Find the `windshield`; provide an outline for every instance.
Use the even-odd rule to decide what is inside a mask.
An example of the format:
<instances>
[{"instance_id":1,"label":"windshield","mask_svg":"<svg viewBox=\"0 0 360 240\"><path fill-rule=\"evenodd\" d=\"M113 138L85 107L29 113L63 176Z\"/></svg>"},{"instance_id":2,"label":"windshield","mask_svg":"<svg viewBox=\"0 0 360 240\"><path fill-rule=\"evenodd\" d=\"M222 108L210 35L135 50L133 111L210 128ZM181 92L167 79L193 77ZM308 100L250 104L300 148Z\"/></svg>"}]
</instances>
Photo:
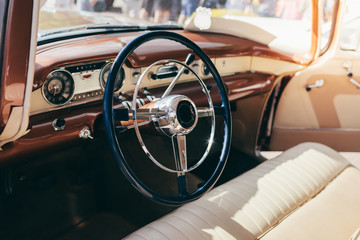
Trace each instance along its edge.
<instances>
[{"instance_id":1,"label":"windshield","mask_svg":"<svg viewBox=\"0 0 360 240\"><path fill-rule=\"evenodd\" d=\"M120 28L156 26L162 26L166 28L170 26L180 26L192 30L219 32L236 35L266 44L273 48L294 53L306 53L310 50L311 36L311 0L48 0L42 8L40 13L39 30L38 37L64 33L71 31L82 31L86 29L94 29L94 26L102 27L111 26ZM196 22L196 15L206 16L206 9L210 10L211 18L199 18ZM221 29L217 30L215 25L222 20Z\"/></svg>"},{"instance_id":2,"label":"windshield","mask_svg":"<svg viewBox=\"0 0 360 240\"><path fill-rule=\"evenodd\" d=\"M344 16L342 24L342 31L341 35L340 46L342 50L352 51L356 51L359 52L360 50L360 31L359 27L360 21L360 12L359 14L360 1L356 0L349 0L346 2Z\"/></svg>"}]
</instances>

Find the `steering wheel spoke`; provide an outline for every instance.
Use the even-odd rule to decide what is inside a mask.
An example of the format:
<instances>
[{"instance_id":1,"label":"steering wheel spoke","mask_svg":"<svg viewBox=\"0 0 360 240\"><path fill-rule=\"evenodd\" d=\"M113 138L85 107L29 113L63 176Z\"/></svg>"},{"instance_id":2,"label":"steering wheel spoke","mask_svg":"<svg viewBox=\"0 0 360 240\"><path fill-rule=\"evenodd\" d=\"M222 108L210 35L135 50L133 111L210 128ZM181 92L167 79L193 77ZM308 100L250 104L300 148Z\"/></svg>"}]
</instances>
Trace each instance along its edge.
<instances>
[{"instance_id":1,"label":"steering wheel spoke","mask_svg":"<svg viewBox=\"0 0 360 240\"><path fill-rule=\"evenodd\" d=\"M174 153L175 165L177 171L185 171L183 172L179 172L179 174L184 174L187 169L187 154L186 139L186 135L175 135L170 139L172 139L173 153Z\"/></svg>"},{"instance_id":2,"label":"steering wheel spoke","mask_svg":"<svg viewBox=\"0 0 360 240\"><path fill-rule=\"evenodd\" d=\"M197 108L198 116L199 118L206 117L210 117L214 115L214 109L207 107L199 107Z\"/></svg>"},{"instance_id":3,"label":"steering wheel spoke","mask_svg":"<svg viewBox=\"0 0 360 240\"><path fill-rule=\"evenodd\" d=\"M224 107L220 106L214 106L213 108L207 107L198 107L197 109L198 113L198 117L201 118L206 117L210 117L214 115L217 116L223 116L225 112L225 111Z\"/></svg>"},{"instance_id":4,"label":"steering wheel spoke","mask_svg":"<svg viewBox=\"0 0 360 240\"><path fill-rule=\"evenodd\" d=\"M177 181L178 185L179 193L180 196L184 196L188 194L187 185L186 175L187 165L187 154L186 139L186 135L175 135L170 139L172 139L172 143L174 155L176 170L180 172L177 173Z\"/></svg>"},{"instance_id":5,"label":"steering wheel spoke","mask_svg":"<svg viewBox=\"0 0 360 240\"><path fill-rule=\"evenodd\" d=\"M162 111L161 110L160 112L158 108L141 108L136 110L136 119L141 120L145 120L152 121L161 117L162 116L166 115L166 113ZM129 114L131 115L132 119L134 119L133 114L134 113Z\"/></svg>"},{"instance_id":6,"label":"steering wheel spoke","mask_svg":"<svg viewBox=\"0 0 360 240\"><path fill-rule=\"evenodd\" d=\"M172 90L176 84L179 79L186 69L186 68L187 67L183 66L172 81L169 85L168 87L163 94L161 98L163 98L169 95ZM188 67L195 59L195 57L194 55L190 53L187 57L185 61L185 63Z\"/></svg>"},{"instance_id":7,"label":"steering wheel spoke","mask_svg":"<svg viewBox=\"0 0 360 240\"><path fill-rule=\"evenodd\" d=\"M187 181L186 174L178 174L177 176L177 180L179 192L179 196L185 196L189 194L188 191L187 185Z\"/></svg>"},{"instance_id":8,"label":"steering wheel spoke","mask_svg":"<svg viewBox=\"0 0 360 240\"><path fill-rule=\"evenodd\" d=\"M134 128L134 120L136 119L137 123L135 123L139 126L143 126L155 121L162 116L164 116L166 113L156 108L141 108L136 110L136 115L134 118L134 110L130 110L126 108L123 108L119 109L113 109L113 114L115 123L116 122L120 122L121 124L121 129L124 130Z\"/></svg>"}]
</instances>

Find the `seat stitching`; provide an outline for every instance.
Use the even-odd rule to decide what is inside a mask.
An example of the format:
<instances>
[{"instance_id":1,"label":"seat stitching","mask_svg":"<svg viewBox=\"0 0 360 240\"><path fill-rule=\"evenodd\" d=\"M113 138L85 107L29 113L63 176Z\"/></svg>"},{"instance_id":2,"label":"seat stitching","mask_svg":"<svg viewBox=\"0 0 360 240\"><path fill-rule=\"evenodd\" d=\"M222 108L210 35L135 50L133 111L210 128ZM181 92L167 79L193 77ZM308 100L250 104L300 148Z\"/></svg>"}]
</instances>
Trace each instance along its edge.
<instances>
[{"instance_id":1,"label":"seat stitching","mask_svg":"<svg viewBox=\"0 0 360 240\"><path fill-rule=\"evenodd\" d=\"M286 200L283 198L281 194L279 194L279 190L278 190L270 185L265 187L265 188L273 194L271 195L278 196L279 201L280 199L290 210L290 207ZM267 180L267 183L270 180L272 182L272 180L271 180L272 179L266 179L270 177L265 177L267 178L263 178ZM282 212L285 213L284 211L285 210L281 208Z\"/></svg>"},{"instance_id":2,"label":"seat stitching","mask_svg":"<svg viewBox=\"0 0 360 240\"><path fill-rule=\"evenodd\" d=\"M247 213L243 210L241 212L249 218L260 231L261 233L262 229L261 228L255 220ZM199 207L207 210L213 213L213 215L215 215L221 222L225 223L226 222L223 222L221 218L220 218L213 212L209 209L209 210L203 207L204 206L196 205ZM228 224L224 224L226 225Z\"/></svg>"},{"instance_id":3,"label":"seat stitching","mask_svg":"<svg viewBox=\"0 0 360 240\"><path fill-rule=\"evenodd\" d=\"M232 208L238 209L241 207L239 206L235 203L231 202L230 198L226 198L226 194L224 197L223 195L223 199L228 201L231 203L229 204L228 202L229 205L232 204ZM234 214L233 213L228 211L228 209L218 205L217 206L225 211L230 215ZM236 197L238 196L233 196Z\"/></svg>"},{"instance_id":4,"label":"seat stitching","mask_svg":"<svg viewBox=\"0 0 360 240\"><path fill-rule=\"evenodd\" d=\"M325 165L323 166L328 168L328 170L333 171L335 167L336 169L338 166L335 162L335 161L338 162L337 159L331 157L326 154L322 154L325 156L322 156L322 163ZM315 156L315 152L312 152L313 151L309 152L309 155L314 157L313 158L319 157L320 156Z\"/></svg>"},{"instance_id":5,"label":"seat stitching","mask_svg":"<svg viewBox=\"0 0 360 240\"><path fill-rule=\"evenodd\" d=\"M301 187L296 185L299 185L294 179L288 176L281 171L277 171L276 176L273 176L279 181L287 186L287 189L291 189L294 193L295 194L291 194L291 198L296 202L298 201L295 199L301 198L303 197L301 193L301 192L297 191L299 190L297 189ZM294 195L296 196L293 196Z\"/></svg>"},{"instance_id":6,"label":"seat stitching","mask_svg":"<svg viewBox=\"0 0 360 240\"><path fill-rule=\"evenodd\" d=\"M137 236L142 239L146 239L144 240L148 239L144 237L137 232L135 232L130 235L135 236ZM125 237L125 239L126 239L126 238Z\"/></svg>"},{"instance_id":7,"label":"seat stitching","mask_svg":"<svg viewBox=\"0 0 360 240\"><path fill-rule=\"evenodd\" d=\"M154 227L150 225L148 225L147 228L150 228L154 230L159 233L161 234L159 235L163 235L166 239L169 239L164 233Z\"/></svg>"},{"instance_id":8,"label":"seat stitching","mask_svg":"<svg viewBox=\"0 0 360 240\"><path fill-rule=\"evenodd\" d=\"M255 203L253 203L256 198L251 198L253 199L250 199L248 203L260 214L269 226L271 226L271 223L267 218L258 208Z\"/></svg>"},{"instance_id":9,"label":"seat stitching","mask_svg":"<svg viewBox=\"0 0 360 240\"><path fill-rule=\"evenodd\" d=\"M176 218L177 218L182 221L188 224L188 226L192 227L197 232L204 236L206 239L206 236L203 231L199 230L198 229L194 227L194 225L185 218L181 216L178 216L174 214L173 216Z\"/></svg>"},{"instance_id":10,"label":"seat stitching","mask_svg":"<svg viewBox=\"0 0 360 240\"><path fill-rule=\"evenodd\" d=\"M230 227L227 223L223 221L224 220L219 217L218 216L217 214L210 209L208 209L200 205L199 206L196 202L196 206L198 206L198 207L203 209L207 212L211 214L217 218L218 220L224 224L224 226ZM256 226L257 226L257 223L254 222ZM253 220L250 218L253 222L255 220Z\"/></svg>"},{"instance_id":11,"label":"seat stitching","mask_svg":"<svg viewBox=\"0 0 360 240\"><path fill-rule=\"evenodd\" d=\"M281 223L281 221L283 221L290 216L296 212L300 207L295 208L295 209L284 216L282 218L277 224L275 224L259 236L258 239L260 239L269 232ZM325 185L322 189L322 190L318 191L314 196L315 197L321 193L324 188L330 184L335 178L341 174L344 170L342 170L330 181L326 184ZM311 201L311 199L307 199L303 204L305 204Z\"/></svg>"},{"instance_id":12,"label":"seat stitching","mask_svg":"<svg viewBox=\"0 0 360 240\"><path fill-rule=\"evenodd\" d=\"M290 167L289 164L285 164L283 169L295 177L292 177L292 178L295 182L299 188L300 189L304 192L303 193L302 195L309 195L310 193L304 186L304 185L307 186L310 190L310 192L312 188L313 190L313 186L311 185L306 181L301 181L304 183L302 184L298 184L296 180L303 180L304 178L303 176L299 174L299 170L302 171L302 168L294 164L293 163ZM294 169L295 168L297 169Z\"/></svg>"},{"instance_id":13,"label":"seat stitching","mask_svg":"<svg viewBox=\"0 0 360 240\"><path fill-rule=\"evenodd\" d=\"M275 190L277 188L279 189L276 191L282 192L291 198L296 205L296 200L291 196L285 188L275 181L277 177L276 175L272 174L272 176L268 176L266 180L267 180L267 183L272 183L272 185L275 185L271 187ZM289 209L291 208L290 204L284 199L283 198L283 194L279 194L281 198L285 203Z\"/></svg>"},{"instance_id":14,"label":"seat stitching","mask_svg":"<svg viewBox=\"0 0 360 240\"><path fill-rule=\"evenodd\" d=\"M325 175L327 174L324 175L323 171L320 171L316 168L319 167L323 169L323 165L318 162L319 161L314 161L310 163L307 161L305 161L308 159L303 156L299 156L299 158L304 159L306 160L300 161L305 165L310 166L311 166L311 170L317 174L317 175L321 177L323 181L325 181L329 178ZM318 167L314 167L315 164ZM319 157L317 156L316 156L317 158Z\"/></svg>"},{"instance_id":15,"label":"seat stitching","mask_svg":"<svg viewBox=\"0 0 360 240\"><path fill-rule=\"evenodd\" d=\"M270 207L266 201L263 201L263 199L259 197L257 197L257 200L262 203L265 207L266 208L272 213L274 218L277 218L277 216L275 212L273 211L272 207Z\"/></svg>"},{"instance_id":16,"label":"seat stitching","mask_svg":"<svg viewBox=\"0 0 360 240\"><path fill-rule=\"evenodd\" d=\"M284 211L282 209L274 199L274 198L267 193L263 191L260 192L265 195L278 209L280 212L284 213ZM244 186L245 184L251 187L255 187L254 186L246 182L244 182ZM235 192L231 192L234 194L239 195L239 194ZM254 197L253 193L252 196L253 197ZM260 191L260 189L257 190ZM275 215L277 216L276 213ZM246 191L245 189L244 191Z\"/></svg>"},{"instance_id":17,"label":"seat stitching","mask_svg":"<svg viewBox=\"0 0 360 240\"><path fill-rule=\"evenodd\" d=\"M184 236L186 239L191 239L189 238L179 229L173 224L171 222L167 222L162 219L158 221L168 225L173 228L176 229L179 233L180 231L180 234Z\"/></svg>"},{"instance_id":18,"label":"seat stitching","mask_svg":"<svg viewBox=\"0 0 360 240\"><path fill-rule=\"evenodd\" d=\"M214 226L210 225L210 223L202 217L198 215L195 214L189 210L184 208L180 209L184 211L185 211L196 217L200 219L206 224L208 225L208 227L212 229L213 227ZM215 232L218 236L219 237L220 237L218 233L215 231Z\"/></svg>"}]
</instances>

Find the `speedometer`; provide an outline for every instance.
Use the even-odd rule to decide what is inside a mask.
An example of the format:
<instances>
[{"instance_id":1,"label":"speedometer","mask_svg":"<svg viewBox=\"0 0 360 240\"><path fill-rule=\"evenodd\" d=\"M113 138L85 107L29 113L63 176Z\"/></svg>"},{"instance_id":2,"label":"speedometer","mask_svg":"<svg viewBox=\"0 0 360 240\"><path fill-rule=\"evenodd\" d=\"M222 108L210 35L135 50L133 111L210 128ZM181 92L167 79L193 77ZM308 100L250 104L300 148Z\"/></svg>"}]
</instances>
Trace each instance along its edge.
<instances>
[{"instance_id":1,"label":"speedometer","mask_svg":"<svg viewBox=\"0 0 360 240\"><path fill-rule=\"evenodd\" d=\"M104 91L107 81L111 66L112 66L113 62L108 62L108 63L104 65L104 66L101 70L99 78L100 84ZM125 77L125 72L123 67L122 66L117 74L115 82L114 92L118 91L122 86L124 84L122 84Z\"/></svg>"},{"instance_id":2,"label":"speedometer","mask_svg":"<svg viewBox=\"0 0 360 240\"><path fill-rule=\"evenodd\" d=\"M69 102L74 94L74 81L71 75L68 71L60 70L55 70L48 75L42 87L42 91L44 99L49 103L52 104L57 105L61 105L66 103Z\"/></svg>"}]
</instances>

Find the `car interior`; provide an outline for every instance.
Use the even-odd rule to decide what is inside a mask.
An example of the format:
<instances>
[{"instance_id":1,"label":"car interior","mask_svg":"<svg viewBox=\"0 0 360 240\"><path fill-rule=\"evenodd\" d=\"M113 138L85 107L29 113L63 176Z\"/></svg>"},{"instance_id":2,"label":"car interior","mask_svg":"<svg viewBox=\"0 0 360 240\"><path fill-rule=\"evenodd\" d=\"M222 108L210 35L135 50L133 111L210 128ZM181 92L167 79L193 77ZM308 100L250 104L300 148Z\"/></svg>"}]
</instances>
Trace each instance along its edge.
<instances>
[{"instance_id":1,"label":"car interior","mask_svg":"<svg viewBox=\"0 0 360 240\"><path fill-rule=\"evenodd\" d=\"M360 239L360 38L356 0L325 0L301 1L280 0L276 3L297 2L308 6L301 19L260 17L260 11L252 13L231 9L200 7L183 24L156 24L150 21L124 17L126 11L80 12L52 7L57 1L28 0L5 0L0 2L0 61L1 91L0 100L0 239L74 240L149 239ZM249 1L257 10L267 1Z\"/></svg>"}]
</instances>

